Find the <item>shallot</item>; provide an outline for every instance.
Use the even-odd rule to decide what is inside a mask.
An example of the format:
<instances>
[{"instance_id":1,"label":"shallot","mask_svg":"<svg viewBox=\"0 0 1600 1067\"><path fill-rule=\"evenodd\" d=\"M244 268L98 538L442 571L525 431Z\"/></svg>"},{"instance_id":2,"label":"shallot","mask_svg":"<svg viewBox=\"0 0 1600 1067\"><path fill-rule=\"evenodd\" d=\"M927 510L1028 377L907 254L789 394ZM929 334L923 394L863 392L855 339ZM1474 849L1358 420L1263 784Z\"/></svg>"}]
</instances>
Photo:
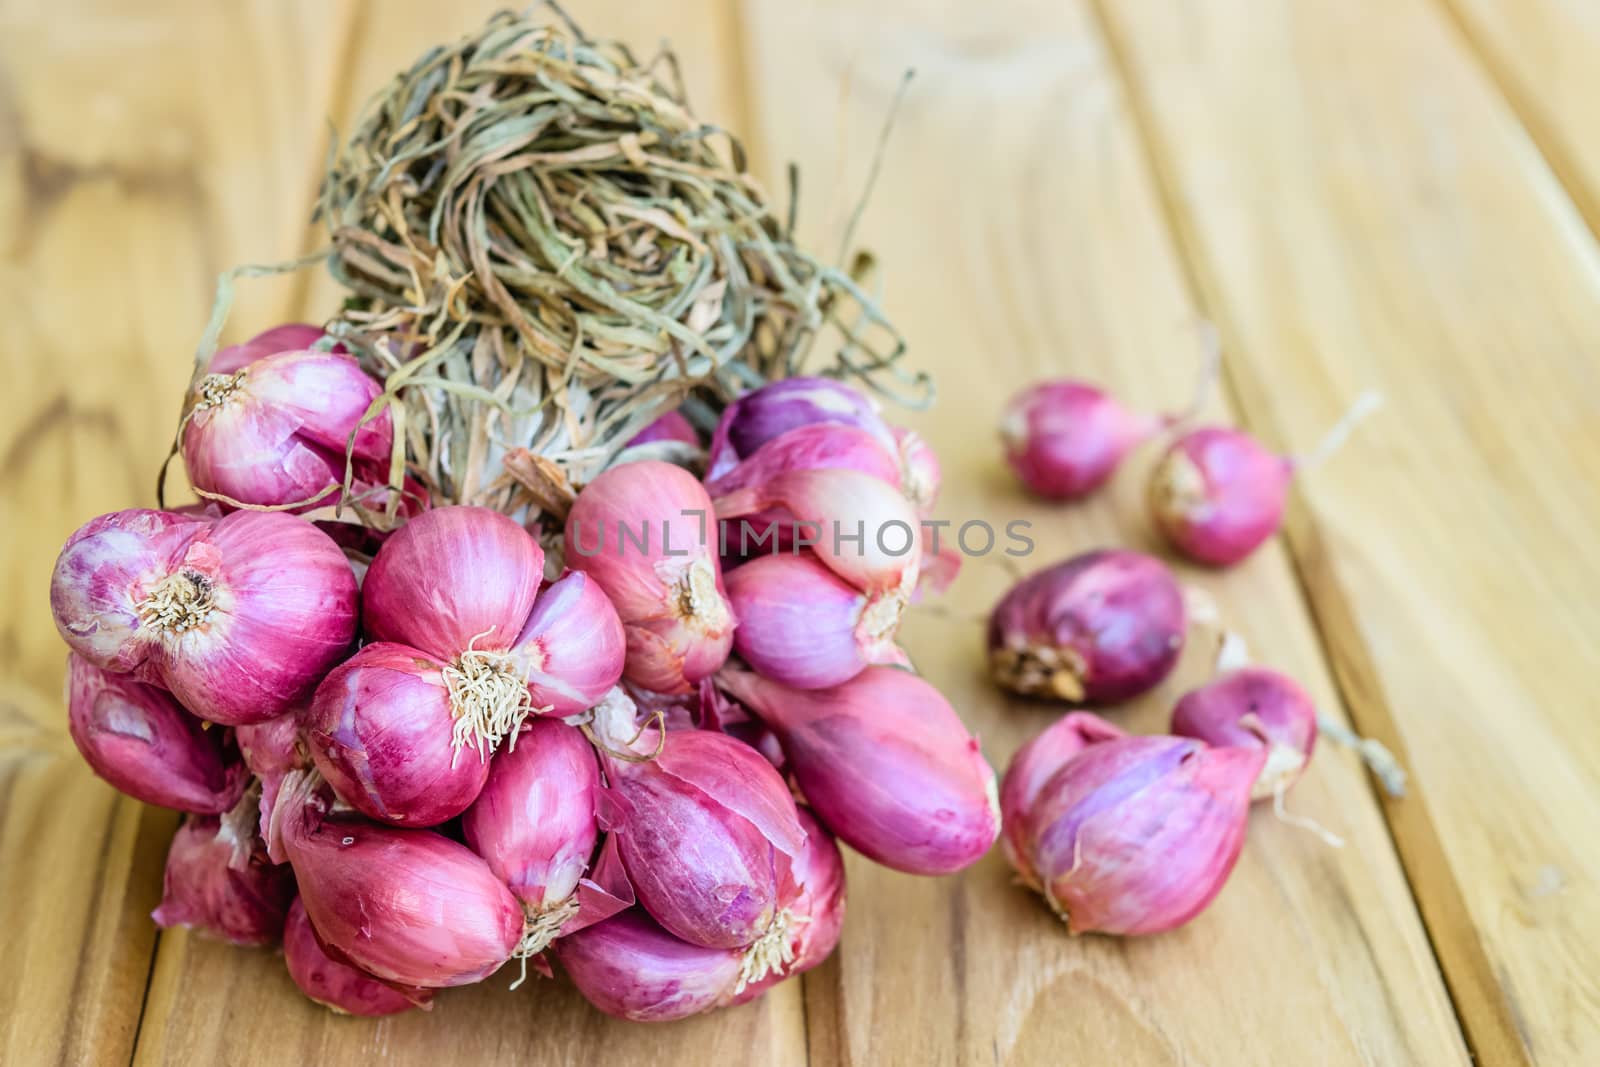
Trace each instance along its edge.
<instances>
[{"instance_id":1,"label":"shallot","mask_svg":"<svg viewBox=\"0 0 1600 1067\"><path fill-rule=\"evenodd\" d=\"M726 598L719 560L717 533L709 497L692 474L666 462L645 460L611 468L587 485L578 495L566 520L566 565L590 576L609 597L623 623L628 643L624 676L649 691L685 694L724 663L732 646L735 622Z\"/></svg>"},{"instance_id":2,"label":"shallot","mask_svg":"<svg viewBox=\"0 0 1600 1067\"><path fill-rule=\"evenodd\" d=\"M1064 716L1021 747L1013 756L1000 781L999 800L1002 817L1002 847L1010 863L1028 884L1038 884L1028 856L1024 831L1024 817L1048 781L1071 759L1091 745L1127 737L1126 732L1101 718L1088 712L1073 712Z\"/></svg>"},{"instance_id":3,"label":"shallot","mask_svg":"<svg viewBox=\"0 0 1600 1067\"><path fill-rule=\"evenodd\" d=\"M1181 926L1203 910L1221 889L1237 860L1245 837L1251 789L1267 756L1263 749L1213 748L1191 738L1128 737L1092 744L1072 757L1042 786L1022 814L1019 874L1037 889L1074 934L1092 932L1130 935L1155 933Z\"/></svg>"},{"instance_id":4,"label":"shallot","mask_svg":"<svg viewBox=\"0 0 1600 1067\"><path fill-rule=\"evenodd\" d=\"M165 691L135 680L132 676L102 670L75 653L69 656L67 690L69 733L93 772L122 792L144 802L191 813L217 815L235 807L244 792L250 775L228 729L208 730Z\"/></svg>"},{"instance_id":5,"label":"shallot","mask_svg":"<svg viewBox=\"0 0 1600 1067\"><path fill-rule=\"evenodd\" d=\"M1011 589L994 608L988 627L990 673L1001 687L1023 695L1048 697L1075 703L1104 704L1131 698L1157 685L1176 666L1185 640L1186 614L1183 594L1168 568L1155 558L1128 550L1108 549L1084 553L1029 576Z\"/></svg>"},{"instance_id":6,"label":"shallot","mask_svg":"<svg viewBox=\"0 0 1600 1067\"><path fill-rule=\"evenodd\" d=\"M473 983L493 973L509 959L523 936L523 912L517 900L482 859L466 847L430 830L399 829L377 825L352 815L332 814L314 775L296 771L286 779L272 821L294 873L305 909L323 944L355 966L387 982L431 989Z\"/></svg>"},{"instance_id":7,"label":"shallot","mask_svg":"<svg viewBox=\"0 0 1600 1067\"><path fill-rule=\"evenodd\" d=\"M1279 529L1289 484L1296 474L1322 462L1340 447L1356 424L1382 404L1378 393L1363 394L1311 455L1302 457L1275 454L1243 430L1207 426L1186 433L1173 442L1152 472L1148 492L1150 510L1158 529L1178 551L1198 562L1225 567L1244 559Z\"/></svg>"},{"instance_id":8,"label":"shallot","mask_svg":"<svg viewBox=\"0 0 1600 1067\"><path fill-rule=\"evenodd\" d=\"M641 909L635 908L557 940L553 951L576 987L592 1005L612 1016L643 1022L676 1020L707 1011L731 995L740 978L741 954L737 949L706 947L686 942L661 927Z\"/></svg>"},{"instance_id":9,"label":"shallot","mask_svg":"<svg viewBox=\"0 0 1600 1067\"><path fill-rule=\"evenodd\" d=\"M671 410L657 418L629 440L626 446L630 448L638 445L662 441L674 441L697 446L701 445L700 435L691 422L679 410Z\"/></svg>"},{"instance_id":10,"label":"shallot","mask_svg":"<svg viewBox=\"0 0 1600 1067\"><path fill-rule=\"evenodd\" d=\"M243 947L274 944L282 933L285 917L296 888L289 869L270 864L254 828L255 797L247 793L245 801L224 816L190 815L179 829L170 846L165 868L163 897L152 917L159 927L185 926Z\"/></svg>"},{"instance_id":11,"label":"shallot","mask_svg":"<svg viewBox=\"0 0 1600 1067\"><path fill-rule=\"evenodd\" d=\"M236 725L265 721L305 700L329 668L347 651L355 635L357 608L356 578L339 547L311 523L280 512L235 512L215 522L137 509L105 515L83 526L65 544L52 577L51 600L56 626L70 647L94 665L115 671L141 670L141 678L163 684L190 712L213 722Z\"/></svg>"},{"instance_id":12,"label":"shallot","mask_svg":"<svg viewBox=\"0 0 1600 1067\"><path fill-rule=\"evenodd\" d=\"M994 774L973 738L938 689L907 670L872 665L841 686L812 690L792 689L748 671L729 669L719 674L719 684L773 729L787 758L787 767L816 816L844 842L882 865L913 874L948 874L975 863L994 842L1001 826Z\"/></svg>"},{"instance_id":13,"label":"shallot","mask_svg":"<svg viewBox=\"0 0 1600 1067\"><path fill-rule=\"evenodd\" d=\"M290 976L300 990L309 998L336 1013L360 1016L382 1016L400 1013L415 1007L431 1010L432 990L418 988L401 990L331 956L318 940L301 900L296 897L288 912L283 934L283 952Z\"/></svg>"}]
</instances>

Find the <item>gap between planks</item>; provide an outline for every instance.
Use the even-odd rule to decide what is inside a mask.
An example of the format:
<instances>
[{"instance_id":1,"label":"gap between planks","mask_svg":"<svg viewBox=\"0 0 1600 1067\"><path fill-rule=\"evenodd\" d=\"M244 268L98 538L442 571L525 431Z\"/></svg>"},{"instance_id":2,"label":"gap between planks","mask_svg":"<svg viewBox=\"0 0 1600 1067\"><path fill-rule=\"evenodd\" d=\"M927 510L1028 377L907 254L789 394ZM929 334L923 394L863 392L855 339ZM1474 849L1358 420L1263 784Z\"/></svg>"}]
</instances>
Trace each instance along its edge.
<instances>
[{"instance_id":1,"label":"gap between planks","mask_svg":"<svg viewBox=\"0 0 1600 1067\"><path fill-rule=\"evenodd\" d=\"M1386 797L1369 775L1367 781L1379 805L1468 1049L1476 1063L1532 1064L1527 1046L1477 932L1416 778L1406 798ZM1393 712L1354 619L1349 599L1326 562L1321 533L1298 491L1293 491L1282 531L1301 597L1309 612L1322 656L1329 665L1342 703L1356 730L1387 745L1404 767L1411 765ZM1226 353L1233 335L1218 286L1209 282L1204 253L1184 211L1173 174L1125 44L1105 7L1109 0L1088 0L1094 24L1124 96L1191 301L1217 329ZM1237 362L1224 360L1219 380L1246 427L1270 440L1283 440L1262 393L1237 370Z\"/></svg>"}]
</instances>

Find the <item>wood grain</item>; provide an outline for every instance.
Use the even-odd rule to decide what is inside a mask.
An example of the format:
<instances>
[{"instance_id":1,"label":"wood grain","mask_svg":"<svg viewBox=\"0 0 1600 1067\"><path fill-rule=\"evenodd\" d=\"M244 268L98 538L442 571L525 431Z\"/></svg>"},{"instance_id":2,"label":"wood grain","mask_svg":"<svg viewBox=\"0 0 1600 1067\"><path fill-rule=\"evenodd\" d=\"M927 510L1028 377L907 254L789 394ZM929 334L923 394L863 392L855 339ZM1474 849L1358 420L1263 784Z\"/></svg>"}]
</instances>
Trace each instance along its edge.
<instances>
[{"instance_id":1,"label":"wood grain","mask_svg":"<svg viewBox=\"0 0 1600 1067\"><path fill-rule=\"evenodd\" d=\"M941 386L940 406L918 423L934 440L947 469L944 513L957 520L1031 519L1039 546L1030 568L1112 541L1151 547L1141 503L1146 454L1120 473L1108 496L1077 507L1046 507L1023 498L1001 466L993 428L1004 399L1021 382L1044 375L1078 375L1104 383L1127 402L1155 411L1182 406L1200 367L1197 314L1115 72L1082 3L1037 3L958 14L932 4L828 5L820 12L760 1L747 7L751 70L759 73L758 138L766 171L797 158L816 195L801 207L804 234L817 247L834 248L901 70L918 71L885 159L881 190L866 214L862 237L884 257L883 300ZM837 960L805 980L812 1052L828 1063L1299 1062L1313 1049L1316 1062L1441 1063L1465 1060L1460 1035L1384 824L1360 771L1340 751L1322 751L1292 805L1350 839L1340 851L1258 812L1243 860L1214 907L1188 928L1153 939L1069 938L1040 902L1013 886L998 854L958 879L918 880L851 862L852 911ZM972 560L947 603L916 614L907 642L914 658L978 730L997 765L1058 712L998 698L982 674L982 617L1013 576L996 556ZM1226 576L1185 570L1185 579L1210 590L1262 659L1300 676L1329 710L1340 708L1292 572L1276 546ZM1174 697L1205 674L1210 647L1198 640L1171 681L1114 717L1137 731L1161 730Z\"/></svg>"},{"instance_id":2,"label":"wood grain","mask_svg":"<svg viewBox=\"0 0 1600 1067\"><path fill-rule=\"evenodd\" d=\"M1145 102L1156 156L1205 297L1231 343L1231 376L1251 425L1283 447L1302 447L1364 387L1381 387L1391 402L1337 460L1303 480L1289 535L1335 662L1363 725L1405 746L1424 805L1392 804L1393 826L1472 1045L1482 1062L1594 1063L1600 1051L1594 959L1600 947L1600 892L1592 834L1600 808L1600 745L1591 680L1599 658L1600 563L1587 546L1600 517L1600 250L1501 95L1439 9L1414 0L1263 5L1231 0L1198 5L1141 0L1102 6Z\"/></svg>"},{"instance_id":3,"label":"wood grain","mask_svg":"<svg viewBox=\"0 0 1600 1067\"><path fill-rule=\"evenodd\" d=\"M154 471L167 446L217 271L237 260L283 258L298 251L305 203L302 193L320 151L299 126L301 116L326 112L337 42L325 32L330 8L321 3L224 5L174 0L156 8L76 0L48 5L8 4L0 15L0 283L12 299L0 323L0 370L16 406L0 427L0 640L0 896L6 911L0 942L10 972L0 995L0 1062L125 1062L131 1050L156 937L147 915L159 897L161 864L174 818L120 797L92 777L66 737L61 692L65 654L47 613L48 575L62 540L98 512L153 502ZM244 293L239 320L262 324L287 312L288 288L267 286Z\"/></svg>"}]
</instances>

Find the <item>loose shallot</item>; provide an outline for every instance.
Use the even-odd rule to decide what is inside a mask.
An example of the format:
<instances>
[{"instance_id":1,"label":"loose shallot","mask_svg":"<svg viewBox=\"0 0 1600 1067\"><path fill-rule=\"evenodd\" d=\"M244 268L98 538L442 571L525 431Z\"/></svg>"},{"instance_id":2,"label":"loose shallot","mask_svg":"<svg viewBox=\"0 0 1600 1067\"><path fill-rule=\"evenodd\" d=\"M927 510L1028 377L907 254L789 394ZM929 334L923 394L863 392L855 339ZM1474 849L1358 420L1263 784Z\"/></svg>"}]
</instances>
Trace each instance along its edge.
<instances>
[{"instance_id":1,"label":"loose shallot","mask_svg":"<svg viewBox=\"0 0 1600 1067\"><path fill-rule=\"evenodd\" d=\"M1131 698L1157 685L1175 667L1183 647L1186 625L1185 598L1170 571L1160 560L1137 552L1113 549L1087 552L1029 576L1012 588L994 609L988 627L990 671L999 686L1022 695L1047 697L1074 703L1104 704Z\"/></svg>"},{"instance_id":2,"label":"loose shallot","mask_svg":"<svg viewBox=\"0 0 1600 1067\"><path fill-rule=\"evenodd\" d=\"M357 592L355 576L339 547L311 523L280 512L238 512L215 521L137 509L99 517L75 532L63 548L52 577L51 602L57 628L72 649L96 666L119 672L139 670L141 679L160 683L196 716L232 726L265 721L306 699L329 668L350 648L356 630Z\"/></svg>"},{"instance_id":3,"label":"loose shallot","mask_svg":"<svg viewBox=\"0 0 1600 1067\"><path fill-rule=\"evenodd\" d=\"M1048 781L1071 759L1091 745L1128 736L1124 731L1095 715L1085 712L1073 712L1064 716L1021 747L1013 757L1000 781L999 798L1002 820L1002 846L1008 860L1030 884L1038 883L1028 858L1024 831L1024 817Z\"/></svg>"},{"instance_id":4,"label":"loose shallot","mask_svg":"<svg viewBox=\"0 0 1600 1067\"><path fill-rule=\"evenodd\" d=\"M1070 758L1041 787L1021 815L1019 875L1042 895L1073 933L1148 934L1172 929L1189 921L1210 903L1231 873L1244 842L1251 789L1267 756L1263 749L1213 748L1193 739L1157 736L1114 739L1092 744Z\"/></svg>"}]
</instances>

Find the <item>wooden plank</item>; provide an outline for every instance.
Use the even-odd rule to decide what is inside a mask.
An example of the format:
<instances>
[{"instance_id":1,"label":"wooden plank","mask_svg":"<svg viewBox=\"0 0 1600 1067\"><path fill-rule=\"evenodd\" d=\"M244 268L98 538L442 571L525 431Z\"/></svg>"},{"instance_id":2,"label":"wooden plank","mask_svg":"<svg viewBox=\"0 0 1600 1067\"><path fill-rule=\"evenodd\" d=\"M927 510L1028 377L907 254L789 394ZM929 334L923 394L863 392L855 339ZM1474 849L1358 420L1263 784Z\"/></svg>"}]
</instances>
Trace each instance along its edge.
<instances>
[{"instance_id":1,"label":"wooden plank","mask_svg":"<svg viewBox=\"0 0 1600 1067\"><path fill-rule=\"evenodd\" d=\"M1040 545L1028 568L1107 542L1151 548L1141 500L1149 453L1138 456L1102 497L1079 507L1047 507L1024 498L1003 468L992 430L1006 397L1027 379L1070 374L1102 381L1130 403L1152 410L1182 406L1198 367L1197 314L1115 73L1082 2L957 8L914 1L870 9L841 2L804 10L773 0L747 5L751 69L758 74L758 139L766 172L797 158L810 180L801 212L804 232L823 249L834 248L902 69L917 70L861 234L883 257L883 300L909 338L916 361L939 375L943 400L916 424L936 442L947 469L943 512L956 520L1028 518ZM1386 829L1363 775L1344 752L1322 750L1291 805L1349 838L1341 851L1257 812L1240 866L1212 909L1184 930L1148 939L1069 938L1039 901L1013 886L998 852L958 879L918 880L850 858L851 913L837 959L805 979L813 1055L827 1063L1303 1062L1447 1063L1465 1061L1461 1037ZM982 676L983 617L1013 577L997 556L972 560L946 604L915 613L907 647L978 731L997 766L1057 714L1053 708L1002 700ZM1285 553L1273 545L1228 575L1183 570L1186 579L1211 591L1263 660L1295 673L1332 713L1341 709ZM1161 731L1174 697L1205 674L1208 649L1194 646L1170 682L1112 717L1139 732Z\"/></svg>"},{"instance_id":2,"label":"wooden plank","mask_svg":"<svg viewBox=\"0 0 1600 1067\"><path fill-rule=\"evenodd\" d=\"M1417 0L1325 0L1267 5L1241 0L1101 5L1144 100L1159 165L1204 294L1230 342L1232 377L1252 426L1277 443L1301 447L1363 388L1378 386L1390 397L1389 413L1366 426L1342 457L1303 481L1288 534L1359 723L1407 749L1421 801L1390 804L1391 822L1474 1051L1482 1062L1594 1063L1600 1056L1593 960L1600 949L1600 871L1588 829L1600 814L1600 736L1592 693L1600 620L1600 565L1588 547L1600 513L1600 249L1490 79L1437 8Z\"/></svg>"},{"instance_id":3,"label":"wooden plank","mask_svg":"<svg viewBox=\"0 0 1600 1067\"><path fill-rule=\"evenodd\" d=\"M159 898L161 865L174 817L117 796L88 772L66 736L61 677L65 653L47 614L50 567L64 537L97 512L153 502L154 471L168 444L218 269L236 260L290 257L298 248L305 203L300 194L319 150L299 134L297 116L326 111L337 36L326 36L328 5L309 2L244 10L191 0L139 5L72 0L50 5L8 5L0 15L0 116L0 282L12 299L0 328L0 367L14 405L0 431L0 599L9 609L0 623L0 897L7 905L0 946L11 973L0 992L0 1062L124 1062L131 1051L156 934L147 914ZM287 286L245 293L239 320L260 324L286 312Z\"/></svg>"},{"instance_id":4,"label":"wooden plank","mask_svg":"<svg viewBox=\"0 0 1600 1067\"><path fill-rule=\"evenodd\" d=\"M1506 93L1521 120L1583 213L1591 230L1600 233L1600 113L1593 104L1600 96L1600 7L1582 0L1439 0L1443 9L1452 16Z\"/></svg>"},{"instance_id":5,"label":"wooden plank","mask_svg":"<svg viewBox=\"0 0 1600 1067\"><path fill-rule=\"evenodd\" d=\"M174 931L162 936L135 1058L136 1063L365 1064L377 1056L404 1063L519 1062L612 1065L621 1063L688 1064L754 1062L778 1065L805 1061L805 1033L800 985L789 983L749 1006L677 1024L649 1026L612 1020L589 1008L569 984L534 979L513 994L505 989L511 977L499 975L473 988L446 992L432 1011L377 1021L336 1017L298 995L276 953L239 950ZM640 10L623 0L611 0L574 11L590 33L621 35L646 55L668 33L678 43L692 102L713 121L737 110L739 65L726 10L712 0L681 0ZM484 0L446 6L424 0L386 1L362 12L353 31L357 43L344 76L350 81L337 122L344 129L368 94L431 45L474 28L503 3ZM335 287L318 278L310 284L300 315L313 320L325 317L338 300ZM322 116L308 113L301 135L321 146Z\"/></svg>"}]
</instances>

